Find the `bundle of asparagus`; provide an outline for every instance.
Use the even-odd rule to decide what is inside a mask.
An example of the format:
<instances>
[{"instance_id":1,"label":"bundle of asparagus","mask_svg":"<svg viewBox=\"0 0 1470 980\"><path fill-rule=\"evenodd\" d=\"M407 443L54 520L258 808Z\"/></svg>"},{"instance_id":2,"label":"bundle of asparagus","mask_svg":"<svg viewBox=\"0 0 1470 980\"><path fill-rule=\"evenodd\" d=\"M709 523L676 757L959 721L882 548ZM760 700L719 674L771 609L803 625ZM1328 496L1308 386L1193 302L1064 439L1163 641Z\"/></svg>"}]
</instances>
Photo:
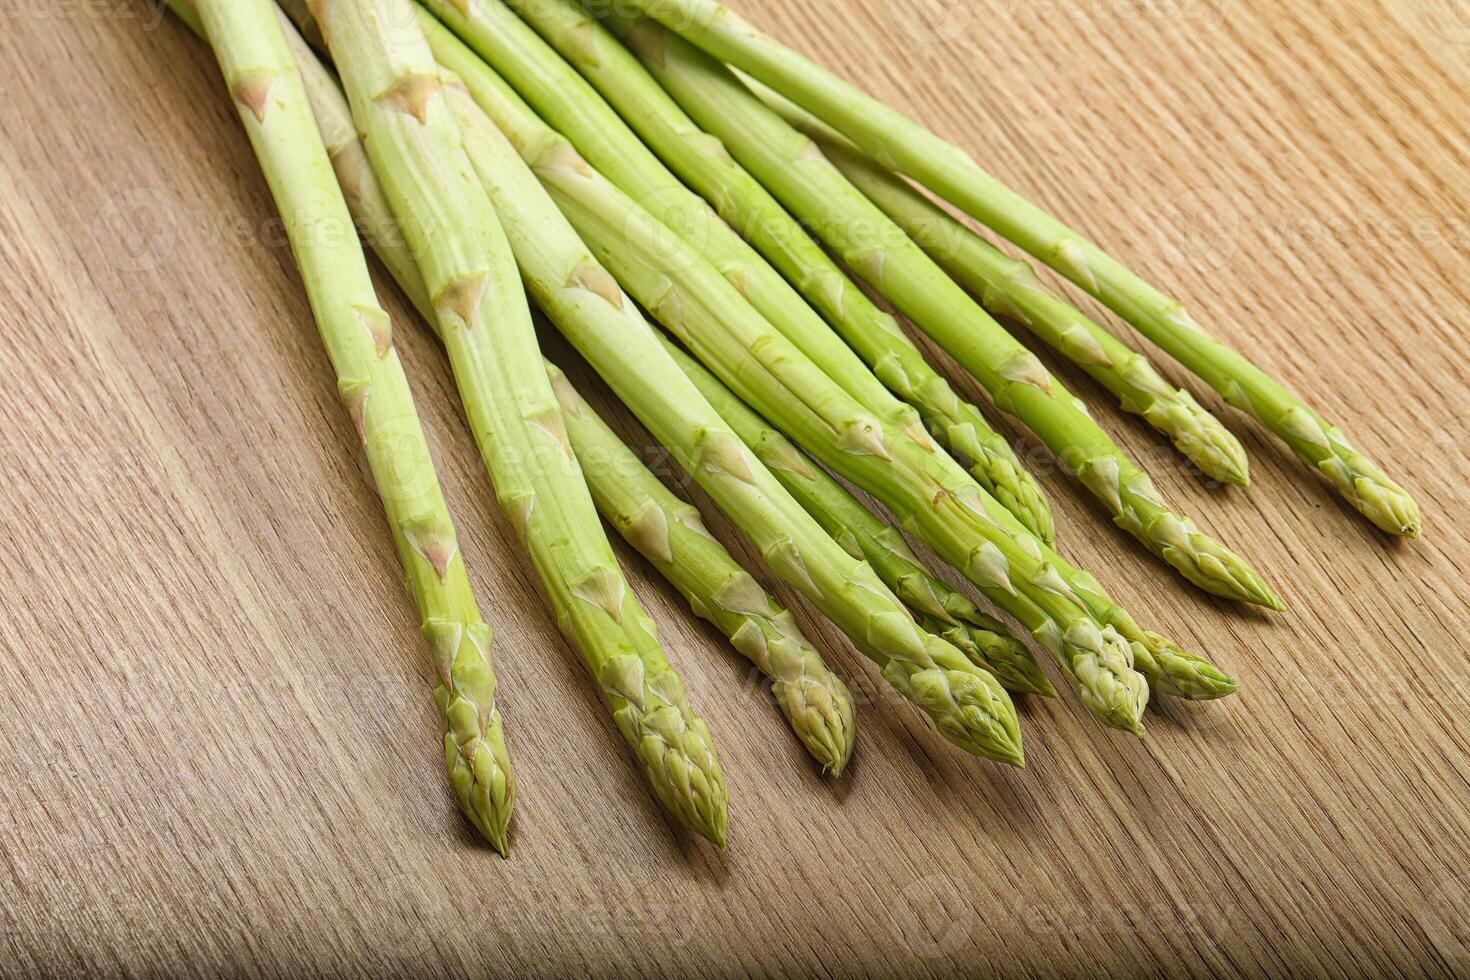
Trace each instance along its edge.
<instances>
[{"instance_id":1,"label":"bundle of asparagus","mask_svg":"<svg viewBox=\"0 0 1470 980\"><path fill-rule=\"evenodd\" d=\"M446 349L465 411L503 510L519 534L565 634L581 651L657 799L684 825L723 846L729 820L721 761L600 527L598 512L769 680L776 705L822 770L840 775L854 752L855 715L849 691L785 610L706 530L699 511L670 492L539 353L528 297L745 536L773 572L828 617L947 740L979 756L1022 765L1021 734L1008 692L1056 695L1028 646L917 558L903 532L916 536L1055 655L1085 707L1111 726L1140 734L1149 692L1201 700L1231 694L1237 683L1207 660L1140 626L1092 577L1057 554L1046 498L1010 448L825 250L819 240L970 370L1003 409L1022 419L1128 530L1201 588L1279 609L1277 598L1244 561L1171 511L1086 409L963 290L1075 361L1212 478L1245 485L1248 466L1239 442L1187 392L1167 384L1144 356L1042 286L1029 266L1000 252L892 172L900 170L1082 285L1239 406L1255 413L1385 531L1419 534L1414 502L1283 387L1203 333L1178 305L986 174L957 150L706 0L633 0L645 19L583 9L577 0L317 0L283 6L338 67L342 88L269 0L169 0L210 41L283 217L319 326L380 492L437 663L446 763L461 809L503 854L514 788L489 659L490 629L479 615L383 310L354 237L321 233L353 223ZM872 495L900 517L890 526L827 470Z\"/></svg>"},{"instance_id":2,"label":"bundle of asparagus","mask_svg":"<svg viewBox=\"0 0 1470 980\"><path fill-rule=\"evenodd\" d=\"M660 162L590 85L499 0L466 4L427 0L427 6L614 184L683 236L716 268L738 286L751 305L854 396L902 428L916 409L935 436L971 461L971 473L1030 529L1049 542L1055 533L1050 508L1038 484L976 408L960 400L900 330L893 318L873 305L768 195L706 134L693 125L650 78L639 102L619 108L683 177L711 168L716 176L690 182L720 209L718 215ZM594 46L599 28L572 0L516 4L519 11L569 57L602 71L617 71L617 55L637 64L621 46ZM459 59L450 33L429 25L429 38L440 58ZM883 380L873 377L849 349L823 326L822 317L843 332ZM736 229L756 242L780 273L738 235Z\"/></svg>"}]
</instances>

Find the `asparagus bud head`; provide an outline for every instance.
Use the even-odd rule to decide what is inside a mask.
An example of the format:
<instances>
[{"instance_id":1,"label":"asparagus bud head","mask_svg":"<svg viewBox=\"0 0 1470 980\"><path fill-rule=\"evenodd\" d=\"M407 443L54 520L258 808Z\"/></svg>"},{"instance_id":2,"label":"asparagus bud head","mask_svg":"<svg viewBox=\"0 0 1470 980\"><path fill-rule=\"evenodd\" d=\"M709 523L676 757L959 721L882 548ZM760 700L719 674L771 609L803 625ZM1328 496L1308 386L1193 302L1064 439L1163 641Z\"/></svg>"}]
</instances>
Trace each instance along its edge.
<instances>
[{"instance_id":1,"label":"asparagus bud head","mask_svg":"<svg viewBox=\"0 0 1470 980\"><path fill-rule=\"evenodd\" d=\"M633 749L660 803L687 827L721 847L725 847L728 821L727 796L721 764L708 725L689 708L680 676L669 670L648 677L643 659L630 654L607 662L598 679L613 710L614 719L624 738Z\"/></svg>"}]
</instances>

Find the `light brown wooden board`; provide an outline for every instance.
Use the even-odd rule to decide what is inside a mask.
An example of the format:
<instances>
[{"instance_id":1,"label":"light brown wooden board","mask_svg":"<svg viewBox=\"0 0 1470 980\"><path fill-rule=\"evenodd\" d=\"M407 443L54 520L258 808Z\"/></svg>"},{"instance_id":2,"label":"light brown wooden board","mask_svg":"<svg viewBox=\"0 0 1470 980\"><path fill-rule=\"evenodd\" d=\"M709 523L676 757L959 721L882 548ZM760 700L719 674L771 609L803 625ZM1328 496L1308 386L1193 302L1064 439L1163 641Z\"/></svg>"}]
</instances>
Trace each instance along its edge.
<instances>
[{"instance_id":1,"label":"light brown wooden board","mask_svg":"<svg viewBox=\"0 0 1470 980\"><path fill-rule=\"evenodd\" d=\"M1258 616L1190 591L1119 533L1038 452L1066 548L1138 614L1239 673L1240 696L1214 705L1159 704L1144 742L1103 730L1067 700L1023 706L1029 765L1023 773L968 759L939 740L832 631L800 612L863 700L857 762L837 785L820 779L740 661L635 559L627 565L722 747L732 798L732 845L721 855L674 830L643 789L578 660L546 615L456 410L443 357L419 329L398 330L479 593L497 632L497 671L521 787L510 862L476 844L444 787L426 651L262 180L205 48L177 24L126 3L12 3L0 34L0 441L4 462L0 560L0 766L0 972L263 975L345 973L934 975L961 969L1022 976L1152 974L1386 975L1470 970L1470 793L1465 755L1470 308L1469 19L1455 3L1058 0L745 2L749 15L973 150L989 167L1191 302L1200 320L1279 373L1413 488L1426 511L1426 540L1395 544L1369 528L1252 422L1228 413L1253 455L1252 489L1212 491L1183 472L1162 443L1072 371L1065 374L1175 500L1266 572L1292 611Z\"/></svg>"}]
</instances>

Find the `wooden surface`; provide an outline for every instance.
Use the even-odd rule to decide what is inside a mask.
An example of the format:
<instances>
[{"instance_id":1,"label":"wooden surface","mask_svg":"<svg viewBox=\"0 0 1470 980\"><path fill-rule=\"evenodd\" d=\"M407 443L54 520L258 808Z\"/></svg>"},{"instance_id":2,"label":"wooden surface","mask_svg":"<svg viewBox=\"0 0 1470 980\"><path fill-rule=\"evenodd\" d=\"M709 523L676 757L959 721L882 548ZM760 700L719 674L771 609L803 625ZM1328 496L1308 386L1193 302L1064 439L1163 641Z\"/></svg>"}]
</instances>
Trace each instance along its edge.
<instances>
[{"instance_id":1,"label":"wooden surface","mask_svg":"<svg viewBox=\"0 0 1470 980\"><path fill-rule=\"evenodd\" d=\"M441 770L428 659L267 193L205 49L178 25L135 6L24 0L0 29L0 446L3 450L0 706L0 974L120 974L887 975L1387 975L1470 971L1470 871L1466 653L1470 183L1466 177L1470 14L1452 0L1260 3L744 1L749 14L972 149L991 168L1190 301L1199 318L1303 390L1416 493L1426 512L1426 540L1394 544L1352 514L1256 426L1232 414L1254 460L1251 490L1211 491L1182 471L1162 444L1076 375L1077 388L1182 506L1265 571L1292 608L1281 618L1255 614L1188 592L1044 463L1066 548L1138 614L1239 673L1243 692L1218 705L1159 704L1145 741L1103 731L1072 701L1025 704L1026 772L975 762L950 749L886 691L871 666L800 610L862 700L857 762L835 786L821 780L741 662L636 560L627 564L721 745L732 797L732 844L722 855L674 831L641 785L579 662L545 614L455 408L443 357L418 329L398 331L483 605L497 632L497 671L521 788L510 862L477 845L452 805Z\"/></svg>"}]
</instances>

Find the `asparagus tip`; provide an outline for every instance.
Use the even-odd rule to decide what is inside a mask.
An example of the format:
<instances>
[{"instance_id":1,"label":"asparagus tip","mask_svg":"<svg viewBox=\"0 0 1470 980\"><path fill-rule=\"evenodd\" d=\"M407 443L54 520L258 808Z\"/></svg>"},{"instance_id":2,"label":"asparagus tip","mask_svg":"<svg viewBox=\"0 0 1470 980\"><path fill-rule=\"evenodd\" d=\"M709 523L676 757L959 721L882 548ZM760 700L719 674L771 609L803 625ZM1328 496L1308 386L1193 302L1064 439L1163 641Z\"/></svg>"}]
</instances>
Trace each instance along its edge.
<instances>
[{"instance_id":1,"label":"asparagus tip","mask_svg":"<svg viewBox=\"0 0 1470 980\"><path fill-rule=\"evenodd\" d=\"M690 824L691 828L698 834L722 850L726 849L728 836L728 812L724 806L720 806L717 810L709 815L710 819L697 824Z\"/></svg>"},{"instance_id":2,"label":"asparagus tip","mask_svg":"<svg viewBox=\"0 0 1470 980\"><path fill-rule=\"evenodd\" d=\"M650 710L619 695L613 695L621 702L613 713L620 729L634 751L657 799L681 824L723 848L728 824L727 792L723 772L708 725L688 708L678 676L669 670L642 689L642 703L655 706Z\"/></svg>"},{"instance_id":3,"label":"asparagus tip","mask_svg":"<svg viewBox=\"0 0 1470 980\"><path fill-rule=\"evenodd\" d=\"M824 668L821 672L814 671L795 682L778 682L773 690L780 708L809 754L821 765L823 773L835 777L840 776L850 759L854 749L856 729L855 713L850 694L840 678Z\"/></svg>"},{"instance_id":4,"label":"asparagus tip","mask_svg":"<svg viewBox=\"0 0 1470 980\"><path fill-rule=\"evenodd\" d=\"M1247 487L1251 484L1249 469L1243 456L1239 461L1239 465L1227 465L1216 468L1214 472L1207 472L1208 476L1234 486Z\"/></svg>"},{"instance_id":5,"label":"asparagus tip","mask_svg":"<svg viewBox=\"0 0 1470 980\"><path fill-rule=\"evenodd\" d=\"M822 768L823 774L835 779L840 778L850 761L853 749L853 742L849 740L846 744L828 758L824 759L819 758Z\"/></svg>"},{"instance_id":6,"label":"asparagus tip","mask_svg":"<svg viewBox=\"0 0 1470 980\"><path fill-rule=\"evenodd\" d=\"M1283 601L1271 591L1271 590L1261 582L1260 587L1260 599L1259 604L1275 612L1286 612L1287 608Z\"/></svg>"},{"instance_id":7,"label":"asparagus tip","mask_svg":"<svg viewBox=\"0 0 1470 980\"><path fill-rule=\"evenodd\" d=\"M1137 669L1147 677L1151 687L1163 694L1188 700L1202 701L1219 699L1235 693L1239 686L1238 681L1201 656L1186 651L1160 634L1148 632L1138 641L1131 643Z\"/></svg>"},{"instance_id":8,"label":"asparagus tip","mask_svg":"<svg viewBox=\"0 0 1470 980\"><path fill-rule=\"evenodd\" d=\"M1236 679L1220 672L1213 680L1213 684L1205 690L1209 691L1206 696L1195 697L1196 700L1212 700L1222 698L1235 693L1239 688L1239 684Z\"/></svg>"},{"instance_id":9,"label":"asparagus tip","mask_svg":"<svg viewBox=\"0 0 1470 980\"><path fill-rule=\"evenodd\" d=\"M1011 745L997 750L993 758L997 761L1021 769L1025 768L1024 752L1022 744L1018 741Z\"/></svg>"},{"instance_id":10,"label":"asparagus tip","mask_svg":"<svg viewBox=\"0 0 1470 980\"><path fill-rule=\"evenodd\" d=\"M462 800L462 810L481 837L502 857L508 857L510 802L506 801L503 805L492 804L489 813L482 813L476 808Z\"/></svg>"},{"instance_id":11,"label":"asparagus tip","mask_svg":"<svg viewBox=\"0 0 1470 980\"><path fill-rule=\"evenodd\" d=\"M449 780L462 812L483 838L504 857L508 851L508 829L516 796L516 782L504 741L503 724L499 711L493 708L482 728L476 711L468 728L455 726L466 720L466 712L453 709L445 711L444 757Z\"/></svg>"},{"instance_id":12,"label":"asparagus tip","mask_svg":"<svg viewBox=\"0 0 1470 980\"><path fill-rule=\"evenodd\" d=\"M1422 531L1422 517L1417 505L1407 494L1403 494L1394 514L1370 514L1370 519L1386 532L1413 540L1420 538Z\"/></svg>"}]
</instances>

